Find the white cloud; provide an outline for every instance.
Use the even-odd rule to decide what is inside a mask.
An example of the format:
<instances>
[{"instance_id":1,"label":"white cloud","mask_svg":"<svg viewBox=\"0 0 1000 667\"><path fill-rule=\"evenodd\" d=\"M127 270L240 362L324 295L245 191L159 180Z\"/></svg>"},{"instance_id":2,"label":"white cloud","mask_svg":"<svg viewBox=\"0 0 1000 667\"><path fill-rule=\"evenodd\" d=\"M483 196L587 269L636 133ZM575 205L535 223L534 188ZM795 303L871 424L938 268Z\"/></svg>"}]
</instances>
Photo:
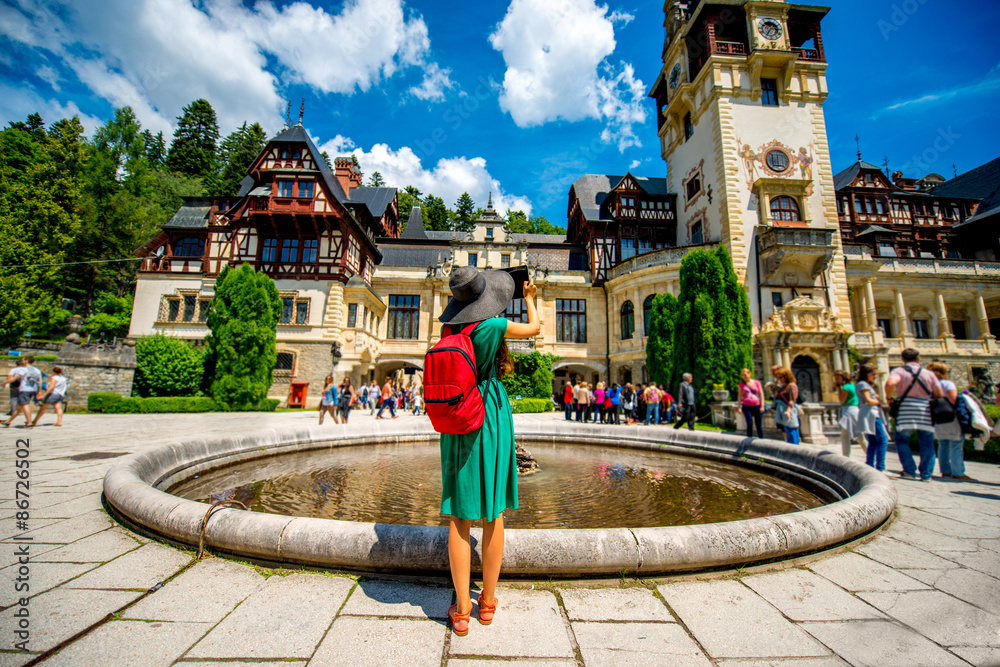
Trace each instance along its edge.
<instances>
[{"instance_id":1,"label":"white cloud","mask_svg":"<svg viewBox=\"0 0 1000 667\"><path fill-rule=\"evenodd\" d=\"M643 161L638 159L634 159L630 164L628 169L631 171L635 169L641 165Z\"/></svg>"},{"instance_id":2,"label":"white cloud","mask_svg":"<svg viewBox=\"0 0 1000 667\"><path fill-rule=\"evenodd\" d=\"M478 206L484 207L491 192L494 208L502 214L508 210L521 210L530 215L532 205L527 197L507 193L498 180L489 173L486 160L481 157L468 158L464 157L441 158L431 170L424 167L418 155L409 147L404 146L395 151L385 144L374 144L369 151L359 148L350 151L355 155L366 178L377 170L389 186L400 188L411 185L419 189L424 196L431 194L442 198L446 205L452 207L462 192L468 192ZM339 135L333 139L319 145L320 150L325 150L333 157L344 152L345 147L354 146L353 142Z\"/></svg>"},{"instance_id":3,"label":"white cloud","mask_svg":"<svg viewBox=\"0 0 1000 667\"><path fill-rule=\"evenodd\" d=\"M608 124L601 138L608 142L616 142L620 151L640 143L632 128L632 124L645 122L645 88L641 80L635 79L633 67L625 62L616 68L605 61L615 50L614 21L627 21L625 13L617 12L608 17L608 7L595 5L594 0L513 0L503 20L490 37L491 45L503 55L507 68L500 97L501 108L509 113L519 127L531 127L555 120L579 121L585 119L600 119Z\"/></svg>"},{"instance_id":4,"label":"white cloud","mask_svg":"<svg viewBox=\"0 0 1000 667\"><path fill-rule=\"evenodd\" d=\"M83 113L73 101L64 104L58 101L42 97L35 90L21 86L10 86L5 83L0 83L0 117L16 121L23 121L30 113L39 113L47 125L64 118L79 116L87 134L90 135L103 124L102 120L91 115Z\"/></svg>"},{"instance_id":5,"label":"white cloud","mask_svg":"<svg viewBox=\"0 0 1000 667\"><path fill-rule=\"evenodd\" d=\"M58 73L51 67L47 65L42 65L36 69L35 74L49 85L54 91L59 92L60 90Z\"/></svg>"},{"instance_id":6,"label":"white cloud","mask_svg":"<svg viewBox=\"0 0 1000 667\"><path fill-rule=\"evenodd\" d=\"M955 86L948 89L926 94L915 98L895 103L885 108L886 111L894 111L902 109L908 109L947 101L972 95L979 96L991 94L993 91L1000 90L1000 64L993 66L981 80L964 85Z\"/></svg>"},{"instance_id":7,"label":"white cloud","mask_svg":"<svg viewBox=\"0 0 1000 667\"><path fill-rule=\"evenodd\" d=\"M456 85L450 78L451 69L441 69L437 63L430 63L426 68L423 80L420 86L410 87L409 92L419 99L431 101L441 101L445 98L444 91Z\"/></svg>"},{"instance_id":8,"label":"white cloud","mask_svg":"<svg viewBox=\"0 0 1000 667\"><path fill-rule=\"evenodd\" d=\"M608 16L608 20L614 23L621 23L622 28L635 19L635 15L631 13L619 10L615 10Z\"/></svg>"},{"instance_id":9,"label":"white cloud","mask_svg":"<svg viewBox=\"0 0 1000 667\"><path fill-rule=\"evenodd\" d=\"M425 84L428 94L448 83L447 72L428 60L430 44L427 27L420 15L407 14L402 0L347 0L335 15L300 0L280 8L265 0L247 8L238 0L79 0L67 5L16 0L20 6L0 5L0 33L14 41L60 58L94 93L116 106L130 104L145 127L170 135L183 106L200 97L212 101L223 135L247 120L260 122L272 134L282 127L285 103L280 90L286 82L300 82L328 93L347 93L368 89L404 68L422 66L444 74ZM48 81L47 72L39 71L38 76Z\"/></svg>"}]
</instances>

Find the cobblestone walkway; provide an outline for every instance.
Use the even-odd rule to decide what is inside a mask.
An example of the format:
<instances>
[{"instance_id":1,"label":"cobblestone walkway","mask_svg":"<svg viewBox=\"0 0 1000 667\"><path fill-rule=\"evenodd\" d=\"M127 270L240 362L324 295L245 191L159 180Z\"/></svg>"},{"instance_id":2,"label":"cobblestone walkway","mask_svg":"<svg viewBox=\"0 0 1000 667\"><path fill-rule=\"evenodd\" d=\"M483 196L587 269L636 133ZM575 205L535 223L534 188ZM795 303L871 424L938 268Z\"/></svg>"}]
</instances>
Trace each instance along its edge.
<instances>
[{"instance_id":1,"label":"cobblestone walkway","mask_svg":"<svg viewBox=\"0 0 1000 667\"><path fill-rule=\"evenodd\" d=\"M1000 466L972 463L967 466L976 483L896 481L900 504L893 522L869 540L789 564L700 577L574 582L508 582L497 592L501 607L489 628L473 621L468 637L455 637L447 627L446 612L453 599L448 580L358 578L317 572L274 572L219 558L194 559L194 554L145 539L114 523L100 505L102 477L118 456L188 434L227 434L312 422L315 412L239 415L67 416L62 429L47 423L37 429L0 429L0 665L23 665L61 643L63 647L43 664L136 666L257 664L463 666L485 658L509 659L520 665L698 665L810 667L841 665L1000 665ZM30 438L30 519L27 533L16 524L14 461L17 438ZM31 653L16 652L19 599L27 596ZM20 574L15 551L30 543L29 592L15 592ZM354 413L351 426L363 433L372 417ZM559 415L517 416L518 424ZM113 612L114 618L77 637ZM894 454L890 453L890 469L899 469Z\"/></svg>"}]
</instances>

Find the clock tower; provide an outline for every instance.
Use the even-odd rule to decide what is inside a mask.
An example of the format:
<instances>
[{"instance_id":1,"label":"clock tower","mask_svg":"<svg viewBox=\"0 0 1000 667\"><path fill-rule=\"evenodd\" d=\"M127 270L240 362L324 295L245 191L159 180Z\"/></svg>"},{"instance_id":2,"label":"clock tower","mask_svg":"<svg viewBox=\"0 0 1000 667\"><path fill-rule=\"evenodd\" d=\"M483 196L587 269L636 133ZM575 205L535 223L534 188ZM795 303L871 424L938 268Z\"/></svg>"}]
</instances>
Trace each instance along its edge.
<instances>
[{"instance_id":1,"label":"clock tower","mask_svg":"<svg viewBox=\"0 0 1000 667\"><path fill-rule=\"evenodd\" d=\"M788 3L783 0L748 0L744 2L667 1L662 69L649 95L656 99L658 132L670 191L677 193L677 244L723 243L730 252L737 273L748 292L754 317L755 339L765 368L771 364L809 366L812 375L846 367L850 314L823 106L827 95L825 55L820 25L829 8ZM815 401L831 392L816 386Z\"/></svg>"}]
</instances>

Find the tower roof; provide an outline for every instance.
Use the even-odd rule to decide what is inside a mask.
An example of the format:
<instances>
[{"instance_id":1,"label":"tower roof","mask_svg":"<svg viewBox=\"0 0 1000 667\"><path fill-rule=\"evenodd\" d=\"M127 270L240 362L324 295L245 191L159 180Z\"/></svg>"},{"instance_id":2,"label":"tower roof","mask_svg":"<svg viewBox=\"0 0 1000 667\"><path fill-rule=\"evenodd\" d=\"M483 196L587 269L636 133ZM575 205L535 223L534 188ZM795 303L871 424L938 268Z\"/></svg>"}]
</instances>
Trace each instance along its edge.
<instances>
[{"instance_id":1,"label":"tower roof","mask_svg":"<svg viewBox=\"0 0 1000 667\"><path fill-rule=\"evenodd\" d=\"M419 206L413 206L406 225L400 237L403 239L416 239L425 240L429 238L427 235L422 218L421 210Z\"/></svg>"}]
</instances>

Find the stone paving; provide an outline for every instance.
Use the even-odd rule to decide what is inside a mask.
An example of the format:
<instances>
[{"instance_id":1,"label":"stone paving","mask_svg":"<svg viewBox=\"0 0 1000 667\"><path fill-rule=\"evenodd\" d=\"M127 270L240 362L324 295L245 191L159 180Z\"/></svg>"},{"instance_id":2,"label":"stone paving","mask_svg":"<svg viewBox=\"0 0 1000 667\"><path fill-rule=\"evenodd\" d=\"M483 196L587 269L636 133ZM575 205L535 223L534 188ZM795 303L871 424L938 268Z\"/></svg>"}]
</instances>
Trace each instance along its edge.
<instances>
[{"instance_id":1,"label":"stone paving","mask_svg":"<svg viewBox=\"0 0 1000 667\"><path fill-rule=\"evenodd\" d=\"M101 506L102 477L118 456L188 435L210 436L311 423L313 413L110 416L68 414L61 429L48 417L40 428L0 430L0 645L0 665L24 665L59 645L59 650L41 661L47 665L288 665L411 665L472 666L492 657L521 665L696 665L810 667L841 665L1000 665L1000 466L968 463L968 473L979 482L898 480L899 507L893 520L872 537L835 550L786 563L704 575L653 579L502 581L496 622L487 627L473 620L468 637L456 637L447 626L447 609L454 599L447 579L361 577L310 571L270 570L213 556L197 562L192 551L173 548L139 536L114 523ZM16 438L30 438L30 531L17 528L14 467ZM28 653L15 650L18 600L26 595L30 614ZM30 543L29 592L14 592L20 573L14 550ZM517 415L515 425L561 418L557 415ZM372 417L354 413L350 427L363 433ZM900 469L891 452L890 469Z\"/></svg>"}]
</instances>

